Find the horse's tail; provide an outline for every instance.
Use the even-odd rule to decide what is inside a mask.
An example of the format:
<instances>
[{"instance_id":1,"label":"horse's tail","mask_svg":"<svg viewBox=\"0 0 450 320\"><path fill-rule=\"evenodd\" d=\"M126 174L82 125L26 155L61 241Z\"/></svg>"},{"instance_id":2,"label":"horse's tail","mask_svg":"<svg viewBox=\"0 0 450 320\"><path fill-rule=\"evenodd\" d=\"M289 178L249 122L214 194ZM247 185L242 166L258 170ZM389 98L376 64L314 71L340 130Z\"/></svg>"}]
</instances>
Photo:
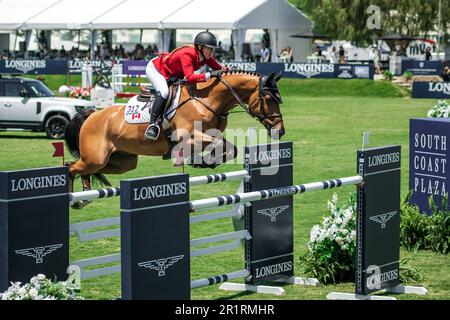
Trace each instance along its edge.
<instances>
[{"instance_id":1,"label":"horse's tail","mask_svg":"<svg viewBox=\"0 0 450 320\"><path fill-rule=\"evenodd\" d=\"M82 125L89 116L97 110L91 109L84 109L77 113L72 119L67 126L65 132L65 141L68 149L71 154L74 158L78 159L80 158L79 141L79 136L80 130ZM107 179L103 174L96 173L92 175L103 184L108 186L112 186Z\"/></svg>"}]
</instances>

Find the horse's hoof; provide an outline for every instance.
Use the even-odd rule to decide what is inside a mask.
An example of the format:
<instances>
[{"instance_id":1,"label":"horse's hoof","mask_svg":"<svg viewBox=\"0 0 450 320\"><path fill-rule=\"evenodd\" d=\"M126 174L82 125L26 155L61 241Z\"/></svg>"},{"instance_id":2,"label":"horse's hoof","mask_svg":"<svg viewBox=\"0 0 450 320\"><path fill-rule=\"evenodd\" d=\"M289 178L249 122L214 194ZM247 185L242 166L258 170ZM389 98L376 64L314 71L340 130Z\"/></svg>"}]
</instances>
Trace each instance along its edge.
<instances>
[{"instance_id":1,"label":"horse's hoof","mask_svg":"<svg viewBox=\"0 0 450 320\"><path fill-rule=\"evenodd\" d=\"M92 202L92 200L81 200L83 201L78 201L74 203L71 207L71 208L76 209L81 209L83 208Z\"/></svg>"}]
</instances>

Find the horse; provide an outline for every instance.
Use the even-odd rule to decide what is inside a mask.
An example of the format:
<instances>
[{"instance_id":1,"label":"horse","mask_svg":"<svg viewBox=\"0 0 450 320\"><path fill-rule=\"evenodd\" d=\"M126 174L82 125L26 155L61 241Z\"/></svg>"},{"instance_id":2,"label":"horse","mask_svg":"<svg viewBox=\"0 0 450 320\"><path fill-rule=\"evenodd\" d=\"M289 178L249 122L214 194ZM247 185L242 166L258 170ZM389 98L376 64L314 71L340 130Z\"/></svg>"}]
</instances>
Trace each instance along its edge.
<instances>
[{"instance_id":1,"label":"horse","mask_svg":"<svg viewBox=\"0 0 450 320\"><path fill-rule=\"evenodd\" d=\"M168 130L172 131L171 140L179 142L183 139L184 146L190 146L192 150L204 150L211 143L219 141L227 152L220 154L210 153L208 160L198 154L184 154L183 158L190 156L192 166L209 167L213 168L222 162L234 159L237 155L237 148L223 137L211 136L206 133L209 129L215 129L220 133L224 131L227 125L227 116L232 109L239 105L251 116L255 118L266 128L269 135L279 139L285 132L280 106L282 99L276 83L282 76L273 74L265 76L252 72L230 70L224 72L218 77L205 82L192 85L186 84L181 85L181 92L176 113L168 122ZM121 174L137 168L138 155L161 156L168 160L174 144L166 134L160 134L157 140L145 141L144 134L148 124L128 124L123 117L126 106L112 106L100 110L86 109L78 113L68 124L65 134L65 140L69 151L77 160L66 163L69 173L69 191L73 192L73 184L76 177L81 176L83 191L91 189L90 177L92 175L105 185L111 186L104 174ZM71 206L79 210L90 202L80 201ZM201 130L195 127L195 121L201 121ZM188 133L187 139L177 132Z\"/></svg>"}]
</instances>

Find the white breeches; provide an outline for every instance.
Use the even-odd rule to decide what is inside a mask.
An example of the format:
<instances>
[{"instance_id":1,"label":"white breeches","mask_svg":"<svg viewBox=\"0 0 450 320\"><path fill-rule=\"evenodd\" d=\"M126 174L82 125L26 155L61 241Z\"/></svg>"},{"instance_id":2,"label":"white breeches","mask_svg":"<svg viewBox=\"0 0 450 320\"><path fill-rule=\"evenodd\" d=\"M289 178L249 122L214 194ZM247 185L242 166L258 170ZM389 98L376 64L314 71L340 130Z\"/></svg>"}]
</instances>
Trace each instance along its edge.
<instances>
[{"instance_id":1,"label":"white breeches","mask_svg":"<svg viewBox=\"0 0 450 320\"><path fill-rule=\"evenodd\" d=\"M161 96L166 99L167 99L169 94L169 90L167 84L167 82L163 75L161 75L154 65L152 59L147 65L146 70L146 74L154 89L160 92Z\"/></svg>"}]
</instances>

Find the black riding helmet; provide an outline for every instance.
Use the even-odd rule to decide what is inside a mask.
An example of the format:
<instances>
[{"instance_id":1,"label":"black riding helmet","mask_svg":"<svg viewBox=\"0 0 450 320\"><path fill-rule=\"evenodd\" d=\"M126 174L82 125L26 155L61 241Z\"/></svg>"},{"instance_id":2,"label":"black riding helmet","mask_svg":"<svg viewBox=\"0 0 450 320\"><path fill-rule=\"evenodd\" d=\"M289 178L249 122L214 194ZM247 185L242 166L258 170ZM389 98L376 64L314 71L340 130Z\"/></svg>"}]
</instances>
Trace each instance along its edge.
<instances>
[{"instance_id":1,"label":"black riding helmet","mask_svg":"<svg viewBox=\"0 0 450 320\"><path fill-rule=\"evenodd\" d=\"M210 32L206 31L197 34L194 40L194 44L197 45L201 45L212 48L218 48L217 44L217 40L215 36Z\"/></svg>"}]
</instances>

